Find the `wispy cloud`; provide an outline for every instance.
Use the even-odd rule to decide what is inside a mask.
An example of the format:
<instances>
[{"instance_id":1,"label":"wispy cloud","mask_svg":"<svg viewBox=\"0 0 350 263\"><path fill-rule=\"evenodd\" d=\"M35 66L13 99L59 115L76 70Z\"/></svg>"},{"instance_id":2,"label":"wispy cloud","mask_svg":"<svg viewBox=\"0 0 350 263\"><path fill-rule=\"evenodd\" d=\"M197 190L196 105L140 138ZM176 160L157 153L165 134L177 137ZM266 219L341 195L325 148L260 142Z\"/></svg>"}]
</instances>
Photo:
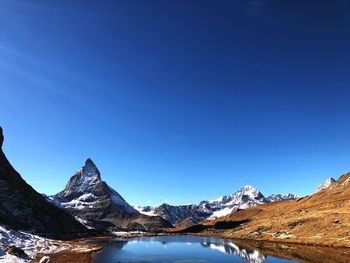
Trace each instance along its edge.
<instances>
[{"instance_id":1,"label":"wispy cloud","mask_svg":"<svg viewBox=\"0 0 350 263\"><path fill-rule=\"evenodd\" d=\"M79 85L85 85L82 81L71 75L66 71L58 67L54 67L52 63L48 63L41 59L26 52L0 42L0 68L5 71L14 76L18 76L19 78L23 78L32 83L35 88L42 91L56 94L57 95L72 100L77 104L80 100L80 96L75 95L73 90L69 88L69 85L63 85L69 83L74 86Z\"/></svg>"}]
</instances>

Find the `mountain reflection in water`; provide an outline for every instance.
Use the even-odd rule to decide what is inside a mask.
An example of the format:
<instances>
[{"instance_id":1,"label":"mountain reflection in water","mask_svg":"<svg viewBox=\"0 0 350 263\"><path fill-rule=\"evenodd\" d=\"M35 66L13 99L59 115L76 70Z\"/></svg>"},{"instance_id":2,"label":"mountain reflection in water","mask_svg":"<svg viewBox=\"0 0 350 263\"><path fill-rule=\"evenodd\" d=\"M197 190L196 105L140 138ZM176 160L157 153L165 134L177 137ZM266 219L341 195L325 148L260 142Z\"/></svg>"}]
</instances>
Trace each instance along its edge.
<instances>
[{"instance_id":1,"label":"mountain reflection in water","mask_svg":"<svg viewBox=\"0 0 350 263\"><path fill-rule=\"evenodd\" d=\"M238 256L245 260L246 262L251 263L261 263L265 261L265 256L257 250L249 249L243 249L239 247L232 242L220 242L222 243L216 242L200 242L203 247L212 249L228 254L233 254Z\"/></svg>"},{"instance_id":2,"label":"mountain reflection in water","mask_svg":"<svg viewBox=\"0 0 350 263\"><path fill-rule=\"evenodd\" d=\"M100 241L99 244L103 245L103 250L94 255L93 263L112 263L119 262L123 263L130 262L208 262L245 262L249 263L288 262L296 262L272 257L267 257L257 249L251 248L244 248L237 245L235 241L211 237L187 236L157 236L155 237L143 237L127 239L122 238L118 238L108 241Z\"/></svg>"},{"instance_id":3,"label":"mountain reflection in water","mask_svg":"<svg viewBox=\"0 0 350 263\"><path fill-rule=\"evenodd\" d=\"M153 237L143 237L127 239L122 238L118 238L108 241L100 241L99 244L103 245L103 250L93 256L93 263L103 263L150 262L154 263L167 262L230 262L265 263L298 262L307 263L320 262L324 263L343 262L350 262L350 250L347 248L334 248L328 247L299 245L271 242L251 241L233 240L210 237L188 236L157 236Z\"/></svg>"}]
</instances>

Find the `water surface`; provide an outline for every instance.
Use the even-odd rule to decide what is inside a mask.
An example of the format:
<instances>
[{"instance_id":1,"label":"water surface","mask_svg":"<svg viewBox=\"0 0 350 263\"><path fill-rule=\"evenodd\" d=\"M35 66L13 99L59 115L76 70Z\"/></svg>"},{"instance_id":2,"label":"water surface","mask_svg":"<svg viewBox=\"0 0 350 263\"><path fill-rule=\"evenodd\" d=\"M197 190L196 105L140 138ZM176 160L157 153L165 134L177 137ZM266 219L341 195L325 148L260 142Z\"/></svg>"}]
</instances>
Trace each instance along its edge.
<instances>
[{"instance_id":1,"label":"water surface","mask_svg":"<svg viewBox=\"0 0 350 263\"><path fill-rule=\"evenodd\" d=\"M244 247L235 243L235 241L217 238L189 236L160 236L156 237L143 237L127 239L116 239L112 241L103 241L104 250L94 255L94 263L102 263L151 262L155 263L162 262L188 263L192 262L196 263L217 262L241 262L260 263L262 262L271 263L298 262L299 261L271 256L263 254L261 250L250 247Z\"/></svg>"}]
</instances>

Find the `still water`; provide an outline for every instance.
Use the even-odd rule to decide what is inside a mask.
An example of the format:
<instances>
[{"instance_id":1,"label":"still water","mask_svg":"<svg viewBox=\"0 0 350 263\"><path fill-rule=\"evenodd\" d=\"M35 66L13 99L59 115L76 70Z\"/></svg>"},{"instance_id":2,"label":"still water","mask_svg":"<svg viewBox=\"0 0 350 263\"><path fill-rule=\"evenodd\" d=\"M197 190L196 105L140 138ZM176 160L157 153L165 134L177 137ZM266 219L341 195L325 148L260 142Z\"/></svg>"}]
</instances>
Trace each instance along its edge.
<instances>
[{"instance_id":1,"label":"still water","mask_svg":"<svg viewBox=\"0 0 350 263\"><path fill-rule=\"evenodd\" d=\"M217 262L241 262L260 263L264 262L269 263L298 262L298 260L288 259L278 257L265 254L259 245L259 249L255 249L254 245L245 243L245 247L235 241L217 238L190 236L160 236L156 237L143 237L128 239L116 239L112 241L108 241L103 242L104 249L100 252L94 255L94 263L107 263L146 262L152 262L156 263L161 262L194 263ZM279 253L274 254L279 255Z\"/></svg>"}]
</instances>

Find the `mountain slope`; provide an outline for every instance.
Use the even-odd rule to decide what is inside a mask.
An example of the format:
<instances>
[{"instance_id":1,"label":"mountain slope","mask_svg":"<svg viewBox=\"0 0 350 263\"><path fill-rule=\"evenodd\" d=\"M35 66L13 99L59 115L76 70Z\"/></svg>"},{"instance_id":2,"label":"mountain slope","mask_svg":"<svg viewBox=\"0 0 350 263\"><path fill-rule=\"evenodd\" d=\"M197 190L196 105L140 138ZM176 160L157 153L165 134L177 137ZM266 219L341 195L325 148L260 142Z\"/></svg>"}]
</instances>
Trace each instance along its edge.
<instances>
[{"instance_id":1,"label":"mountain slope","mask_svg":"<svg viewBox=\"0 0 350 263\"><path fill-rule=\"evenodd\" d=\"M44 197L38 193L29 185L25 182L8 161L2 149L2 146L4 139L2 130L0 126L0 224L18 230L28 230L40 235L48 237L63 238L82 232L85 232L87 229L72 217L60 209L46 201Z\"/></svg>"},{"instance_id":2,"label":"mountain slope","mask_svg":"<svg viewBox=\"0 0 350 263\"><path fill-rule=\"evenodd\" d=\"M91 159L87 159L84 166L71 177L64 190L55 195L47 198L48 200L65 210L87 226L93 228L100 228L117 227L132 230L152 230L172 226L167 221L158 216L149 216L141 214L131 206L114 190L105 182L101 180L101 176L99 171Z\"/></svg>"},{"instance_id":3,"label":"mountain slope","mask_svg":"<svg viewBox=\"0 0 350 263\"><path fill-rule=\"evenodd\" d=\"M151 215L159 215L174 225L181 226L186 226L194 224L206 219L213 219L227 215L238 209L243 209L265 203L287 200L297 199L299 196L293 194L277 195L272 195L266 198L263 195L260 191L249 185L247 185L231 195L222 196L214 200L208 201L202 201L197 205L184 205L176 206L165 204L155 207L145 206L147 207L134 206L134 208L144 214Z\"/></svg>"},{"instance_id":4,"label":"mountain slope","mask_svg":"<svg viewBox=\"0 0 350 263\"><path fill-rule=\"evenodd\" d=\"M350 239L349 235L350 223L350 173L342 176L335 182L323 190L309 196L296 200L281 202L270 203L238 211L222 218L210 221L202 222L206 226L200 228L208 235L218 235L230 238L238 238L277 241L310 244L319 244L337 246L350 246Z\"/></svg>"}]
</instances>

